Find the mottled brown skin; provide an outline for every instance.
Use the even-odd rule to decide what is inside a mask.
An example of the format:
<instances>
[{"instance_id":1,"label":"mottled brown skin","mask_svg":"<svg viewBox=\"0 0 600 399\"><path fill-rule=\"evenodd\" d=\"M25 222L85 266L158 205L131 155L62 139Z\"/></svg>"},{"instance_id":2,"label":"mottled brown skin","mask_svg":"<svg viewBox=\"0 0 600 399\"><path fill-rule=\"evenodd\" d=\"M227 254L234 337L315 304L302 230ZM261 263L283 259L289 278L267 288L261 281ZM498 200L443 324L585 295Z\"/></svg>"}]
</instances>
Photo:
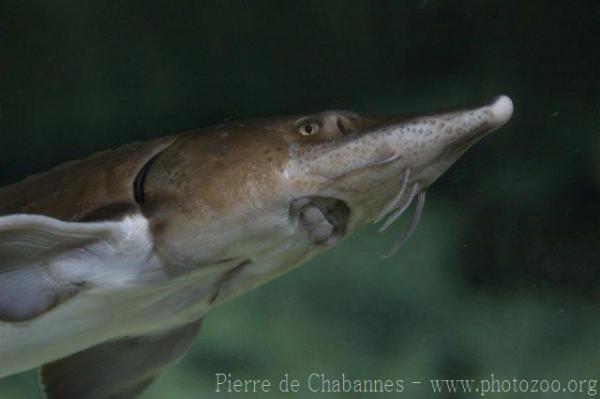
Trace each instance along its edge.
<instances>
[{"instance_id":1,"label":"mottled brown skin","mask_svg":"<svg viewBox=\"0 0 600 399\"><path fill-rule=\"evenodd\" d=\"M177 263L197 264L186 254L198 251L193 243L186 247L187 241L183 238L196 236L199 231L223 229L224 220L238 218L244 219L272 206L278 201L289 201L288 196L272 195L281 192L284 185L281 174L288 160L288 146L279 131L266 127L265 120L228 124L180 135L175 141L156 158L145 180L145 200L141 207L144 216L148 218L158 253L172 259L177 258Z\"/></svg>"},{"instance_id":2,"label":"mottled brown skin","mask_svg":"<svg viewBox=\"0 0 600 399\"><path fill-rule=\"evenodd\" d=\"M260 192L256 193L257 200L276 188L276 176L281 173L288 159L287 143L281 138L281 133L255 126L251 121L238 124L225 125L196 132L185 133L177 137L175 141L158 156L145 180L145 199L143 209L145 216L163 219L178 214L184 218L203 213L203 209L209 207L214 211L220 213L228 210L245 200L252 200L252 187L260 187Z\"/></svg>"},{"instance_id":3,"label":"mottled brown skin","mask_svg":"<svg viewBox=\"0 0 600 399\"><path fill-rule=\"evenodd\" d=\"M274 190L273 177L282 172L289 157L288 144L283 137L287 135L296 139L295 117L284 118L260 119L205 128L144 142L134 142L115 149L99 152L84 159L67 162L46 172L33 175L20 182L0 188L0 216L17 213L40 214L66 221L81 221L100 220L141 209L134 199L133 183L137 175L147 162L158 155L145 180L145 200L141 210L148 217L157 216L156 228L160 228L163 218L177 213L183 218L201 213L201 208L207 206L216 211L224 211L248 198L247 184L260 185L264 194ZM318 142L324 140L313 137L299 137L303 142Z\"/></svg>"},{"instance_id":4,"label":"mottled brown skin","mask_svg":"<svg viewBox=\"0 0 600 399\"><path fill-rule=\"evenodd\" d=\"M137 207L132 190L134 178L145 163L175 140L175 135L145 142L137 142L125 145L114 150L100 152L84 159L65 163L47 172L37 174L15 184L0 188L0 215L17 213L40 214L66 221L74 221L100 219L115 213L121 213L125 211L134 211Z\"/></svg>"},{"instance_id":5,"label":"mottled brown skin","mask_svg":"<svg viewBox=\"0 0 600 399\"><path fill-rule=\"evenodd\" d=\"M133 181L147 162L158 155L145 180L145 200L141 209L146 217L157 217L152 227L157 231L167 228L165 219L177 215L182 218L195 217L209 206L214 212L230 210L244 201L268 197L268 193L281 188L279 177L289 158L288 144L296 141L302 148L315 146L342 138L340 131L350 134L358 133L361 128L373 128L382 122L378 119L339 118L338 126L323 126L319 135L306 137L297 135L298 124L309 122L311 117L304 118L292 117L261 119L220 125L144 142L134 142L112 150L103 151L81 160L70 161L46 172L31 176L20 182L0 188L0 215L21 213L45 215L66 221L86 221L110 219L141 210L134 197ZM248 184L261 188L262 192L250 194Z\"/></svg>"}]
</instances>

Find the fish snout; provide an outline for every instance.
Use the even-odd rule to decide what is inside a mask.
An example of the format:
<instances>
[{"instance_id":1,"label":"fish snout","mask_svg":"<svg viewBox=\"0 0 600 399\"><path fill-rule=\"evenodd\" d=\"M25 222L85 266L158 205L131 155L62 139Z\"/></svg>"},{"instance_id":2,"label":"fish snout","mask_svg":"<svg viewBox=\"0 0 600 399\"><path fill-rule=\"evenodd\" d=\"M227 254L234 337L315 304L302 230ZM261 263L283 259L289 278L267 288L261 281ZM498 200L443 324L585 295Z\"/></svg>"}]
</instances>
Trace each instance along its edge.
<instances>
[{"instance_id":1,"label":"fish snout","mask_svg":"<svg viewBox=\"0 0 600 399\"><path fill-rule=\"evenodd\" d=\"M481 105L435 112L398 121L394 121L376 130L374 134L383 137L387 148L391 149L403 159L402 167L413 171L411 180L419 178L423 187L428 186L449 168L464 152L490 132L502 126L511 118L513 111L513 102L507 95L501 95Z\"/></svg>"},{"instance_id":2,"label":"fish snout","mask_svg":"<svg viewBox=\"0 0 600 399\"><path fill-rule=\"evenodd\" d=\"M472 107L466 109L454 111L446 115L442 114L440 120L448 120L448 130L442 129L442 134L446 133L449 137L449 141L467 142L470 146L490 132L502 126L511 118L513 110L513 104L511 99L505 95L501 95L484 105Z\"/></svg>"},{"instance_id":3,"label":"fish snout","mask_svg":"<svg viewBox=\"0 0 600 399\"><path fill-rule=\"evenodd\" d=\"M513 103L509 96L501 95L492 102L490 106L493 120L499 127L507 122L511 118L513 111Z\"/></svg>"},{"instance_id":4,"label":"fish snout","mask_svg":"<svg viewBox=\"0 0 600 399\"><path fill-rule=\"evenodd\" d=\"M384 231L408 209L415 198L417 203L408 229L396 242L385 257L391 256L407 241L418 225L424 207L426 189L454 163L465 151L488 133L505 124L512 117L513 103L508 96L502 95L483 105L462 109L438 112L410 119L385 128L379 135L385 135L388 146L393 148L402 158L401 163L392 162L392 167L402 171L402 179L397 193L382 207L374 221L378 222L387 217L379 231Z\"/></svg>"}]
</instances>

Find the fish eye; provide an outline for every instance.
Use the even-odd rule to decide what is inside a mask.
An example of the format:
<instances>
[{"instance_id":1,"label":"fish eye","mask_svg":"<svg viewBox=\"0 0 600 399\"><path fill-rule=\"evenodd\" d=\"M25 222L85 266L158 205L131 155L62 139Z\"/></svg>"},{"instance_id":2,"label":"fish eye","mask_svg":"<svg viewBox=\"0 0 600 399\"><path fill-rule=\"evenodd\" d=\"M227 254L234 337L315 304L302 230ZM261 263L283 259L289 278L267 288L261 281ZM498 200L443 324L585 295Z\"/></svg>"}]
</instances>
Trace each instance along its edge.
<instances>
[{"instance_id":1,"label":"fish eye","mask_svg":"<svg viewBox=\"0 0 600 399\"><path fill-rule=\"evenodd\" d=\"M311 123L306 123L302 124L299 128L299 133L305 136L309 136L315 134L319 131L320 127L318 123L314 122L309 122Z\"/></svg>"}]
</instances>

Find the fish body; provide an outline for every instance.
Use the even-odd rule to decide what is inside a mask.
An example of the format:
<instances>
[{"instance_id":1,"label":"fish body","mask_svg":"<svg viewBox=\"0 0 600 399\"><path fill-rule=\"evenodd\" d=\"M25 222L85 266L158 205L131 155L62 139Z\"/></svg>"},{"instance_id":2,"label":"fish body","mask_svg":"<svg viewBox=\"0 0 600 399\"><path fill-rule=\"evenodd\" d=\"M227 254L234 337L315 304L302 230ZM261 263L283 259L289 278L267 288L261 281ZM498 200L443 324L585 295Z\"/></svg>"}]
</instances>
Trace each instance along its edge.
<instances>
[{"instance_id":1,"label":"fish body","mask_svg":"<svg viewBox=\"0 0 600 399\"><path fill-rule=\"evenodd\" d=\"M310 260L368 223L384 220L383 231L416 200L417 206L408 234L398 241L398 248L415 229L423 208L426 189L481 137L505 123L512 114L512 101L504 95L484 105L409 117L366 117L344 111L234 122L141 143L135 143L66 164L0 190L0 377L43 365L42 379L48 398L92 398L135 397L167 366L186 352L204 315L212 309ZM120 352L121 366L91 367Z\"/></svg>"}]
</instances>

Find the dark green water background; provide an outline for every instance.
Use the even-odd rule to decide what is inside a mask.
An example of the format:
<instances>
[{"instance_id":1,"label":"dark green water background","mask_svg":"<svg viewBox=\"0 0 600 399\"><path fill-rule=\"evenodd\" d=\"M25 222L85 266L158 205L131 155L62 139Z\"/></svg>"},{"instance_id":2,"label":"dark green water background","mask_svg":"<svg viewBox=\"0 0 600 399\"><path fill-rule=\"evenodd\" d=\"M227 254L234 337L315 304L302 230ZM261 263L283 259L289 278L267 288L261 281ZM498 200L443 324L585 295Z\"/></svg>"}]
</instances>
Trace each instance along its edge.
<instances>
[{"instance_id":1,"label":"dark green water background","mask_svg":"<svg viewBox=\"0 0 600 399\"><path fill-rule=\"evenodd\" d=\"M311 263L211 313L191 353L148 391L144 398L262 397L266 395L215 395L214 372L230 372L241 378L268 378L276 382L286 372L303 382L312 371L337 376L344 372L354 378L386 378L424 381L423 386L409 386L399 397L434 398L428 385L429 378L523 378L600 379L600 1L493 1L16 1L0 0L0 184L6 184L71 159L129 142L235 119L333 109L349 109L366 113L412 112L465 104L504 93L514 98L515 112L512 122L476 146L431 189L421 226L407 245L391 261L379 259L405 227L399 222L384 236L369 227ZM0 399L38 398L35 372L0 380ZM508 393L494 397L514 398L543 396ZM313 397L305 389L300 394L270 397ZM588 397L584 393L552 397ZM330 394L319 397L358 397Z\"/></svg>"}]
</instances>

